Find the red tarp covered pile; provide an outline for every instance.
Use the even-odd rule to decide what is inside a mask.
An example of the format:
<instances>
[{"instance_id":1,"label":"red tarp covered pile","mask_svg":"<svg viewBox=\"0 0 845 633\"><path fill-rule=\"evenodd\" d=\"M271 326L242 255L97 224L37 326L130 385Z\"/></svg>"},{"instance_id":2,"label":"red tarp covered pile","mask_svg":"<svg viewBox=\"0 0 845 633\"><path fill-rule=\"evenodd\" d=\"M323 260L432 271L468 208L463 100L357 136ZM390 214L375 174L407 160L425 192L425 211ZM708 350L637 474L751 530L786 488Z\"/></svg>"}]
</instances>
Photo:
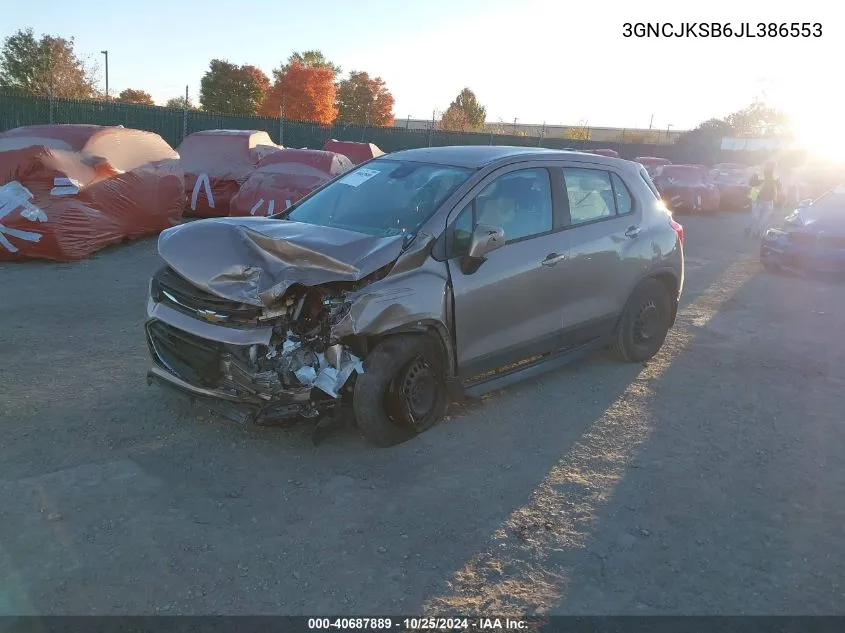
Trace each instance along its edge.
<instances>
[{"instance_id":1,"label":"red tarp covered pile","mask_svg":"<svg viewBox=\"0 0 845 633\"><path fill-rule=\"evenodd\" d=\"M323 149L326 151L333 152L344 155L350 159L355 166L366 161L384 154L378 147L370 143L365 143L331 140L327 141Z\"/></svg>"},{"instance_id":2,"label":"red tarp covered pile","mask_svg":"<svg viewBox=\"0 0 845 633\"><path fill-rule=\"evenodd\" d=\"M237 193L241 185L247 180L262 158L283 148L275 144L266 132L253 130L207 130L187 135L178 148L185 174L186 203L185 214L201 216L229 216L231 198Z\"/></svg>"},{"instance_id":3,"label":"red tarp covered pile","mask_svg":"<svg viewBox=\"0 0 845 633\"><path fill-rule=\"evenodd\" d=\"M303 149L286 149L274 153L262 159L257 168L241 187L238 193L231 199L230 212L231 216L260 215L270 215L286 208L329 180L352 169L352 162L346 156L326 151Z\"/></svg>"},{"instance_id":4,"label":"red tarp covered pile","mask_svg":"<svg viewBox=\"0 0 845 633\"><path fill-rule=\"evenodd\" d=\"M131 129L86 125L43 125L17 128L0 134L0 260L7 261L38 258L60 261L81 259L112 243L162 231L180 221L184 196L184 179L178 155L158 134Z\"/></svg>"}]
</instances>

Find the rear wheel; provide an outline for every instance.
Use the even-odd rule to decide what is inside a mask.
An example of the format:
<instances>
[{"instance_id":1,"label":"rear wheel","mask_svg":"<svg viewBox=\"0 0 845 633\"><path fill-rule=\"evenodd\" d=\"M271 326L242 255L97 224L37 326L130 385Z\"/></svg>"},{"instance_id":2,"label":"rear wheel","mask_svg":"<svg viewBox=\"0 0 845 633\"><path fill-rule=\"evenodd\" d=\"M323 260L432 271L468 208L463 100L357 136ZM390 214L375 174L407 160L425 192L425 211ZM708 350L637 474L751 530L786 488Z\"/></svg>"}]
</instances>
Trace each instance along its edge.
<instances>
[{"instance_id":1,"label":"rear wheel","mask_svg":"<svg viewBox=\"0 0 845 633\"><path fill-rule=\"evenodd\" d=\"M449 401L445 378L445 363L440 342L434 335L408 334L390 337L379 343L364 363L365 372L356 378L353 403L356 422L364 434L376 445L386 447L406 441L434 426L445 414Z\"/></svg>"},{"instance_id":2,"label":"rear wheel","mask_svg":"<svg viewBox=\"0 0 845 633\"><path fill-rule=\"evenodd\" d=\"M629 362L642 362L654 356L661 348L670 327L672 318L672 300L665 286L656 279L650 278L643 281L630 296L618 326L613 347L616 354L623 360Z\"/></svg>"}]
</instances>

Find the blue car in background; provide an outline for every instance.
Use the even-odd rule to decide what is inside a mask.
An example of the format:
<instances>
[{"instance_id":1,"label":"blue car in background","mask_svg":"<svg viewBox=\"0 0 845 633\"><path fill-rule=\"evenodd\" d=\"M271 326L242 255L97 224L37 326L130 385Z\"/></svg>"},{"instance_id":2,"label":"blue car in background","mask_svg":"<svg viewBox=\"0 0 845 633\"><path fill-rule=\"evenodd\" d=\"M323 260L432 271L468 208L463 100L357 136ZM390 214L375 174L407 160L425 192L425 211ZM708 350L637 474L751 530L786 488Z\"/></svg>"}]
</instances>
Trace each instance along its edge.
<instances>
[{"instance_id":1,"label":"blue car in background","mask_svg":"<svg viewBox=\"0 0 845 633\"><path fill-rule=\"evenodd\" d=\"M787 216L782 227L769 229L763 239L760 251L760 261L767 270L774 271L785 269L808 273L828 273L845 274L845 185L841 185L813 201L802 202L794 212Z\"/></svg>"}]
</instances>

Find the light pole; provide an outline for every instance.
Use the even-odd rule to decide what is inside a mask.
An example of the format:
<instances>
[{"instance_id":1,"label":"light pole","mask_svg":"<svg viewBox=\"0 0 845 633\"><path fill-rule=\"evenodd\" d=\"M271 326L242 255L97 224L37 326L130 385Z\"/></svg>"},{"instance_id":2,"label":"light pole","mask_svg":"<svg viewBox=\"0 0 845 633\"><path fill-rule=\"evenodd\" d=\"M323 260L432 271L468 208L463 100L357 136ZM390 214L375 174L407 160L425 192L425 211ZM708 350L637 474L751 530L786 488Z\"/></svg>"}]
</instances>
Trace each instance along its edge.
<instances>
[{"instance_id":1,"label":"light pole","mask_svg":"<svg viewBox=\"0 0 845 633\"><path fill-rule=\"evenodd\" d=\"M672 126L672 124L667 124L667 144L669 143L670 133L670 129Z\"/></svg>"},{"instance_id":2,"label":"light pole","mask_svg":"<svg viewBox=\"0 0 845 633\"><path fill-rule=\"evenodd\" d=\"M408 115L407 120L406 126L406 130L410 129L409 128L410 124L411 115Z\"/></svg>"},{"instance_id":3,"label":"light pole","mask_svg":"<svg viewBox=\"0 0 845 633\"><path fill-rule=\"evenodd\" d=\"M109 98L109 86L108 55L108 50L104 50L100 52L105 55L105 85L106 97Z\"/></svg>"}]
</instances>

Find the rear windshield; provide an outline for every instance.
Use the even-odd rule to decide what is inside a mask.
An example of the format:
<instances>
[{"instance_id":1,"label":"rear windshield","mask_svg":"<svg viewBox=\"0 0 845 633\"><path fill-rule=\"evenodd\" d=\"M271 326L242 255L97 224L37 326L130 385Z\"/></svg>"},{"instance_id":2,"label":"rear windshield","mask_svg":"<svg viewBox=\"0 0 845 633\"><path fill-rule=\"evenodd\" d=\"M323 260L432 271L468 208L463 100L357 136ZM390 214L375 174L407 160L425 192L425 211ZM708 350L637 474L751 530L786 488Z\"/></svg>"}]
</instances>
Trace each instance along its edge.
<instances>
[{"instance_id":1,"label":"rear windshield","mask_svg":"<svg viewBox=\"0 0 845 633\"><path fill-rule=\"evenodd\" d=\"M748 183L749 179L743 171L725 170L721 171L717 171L714 176L714 181L722 183L739 185Z\"/></svg>"}]
</instances>

